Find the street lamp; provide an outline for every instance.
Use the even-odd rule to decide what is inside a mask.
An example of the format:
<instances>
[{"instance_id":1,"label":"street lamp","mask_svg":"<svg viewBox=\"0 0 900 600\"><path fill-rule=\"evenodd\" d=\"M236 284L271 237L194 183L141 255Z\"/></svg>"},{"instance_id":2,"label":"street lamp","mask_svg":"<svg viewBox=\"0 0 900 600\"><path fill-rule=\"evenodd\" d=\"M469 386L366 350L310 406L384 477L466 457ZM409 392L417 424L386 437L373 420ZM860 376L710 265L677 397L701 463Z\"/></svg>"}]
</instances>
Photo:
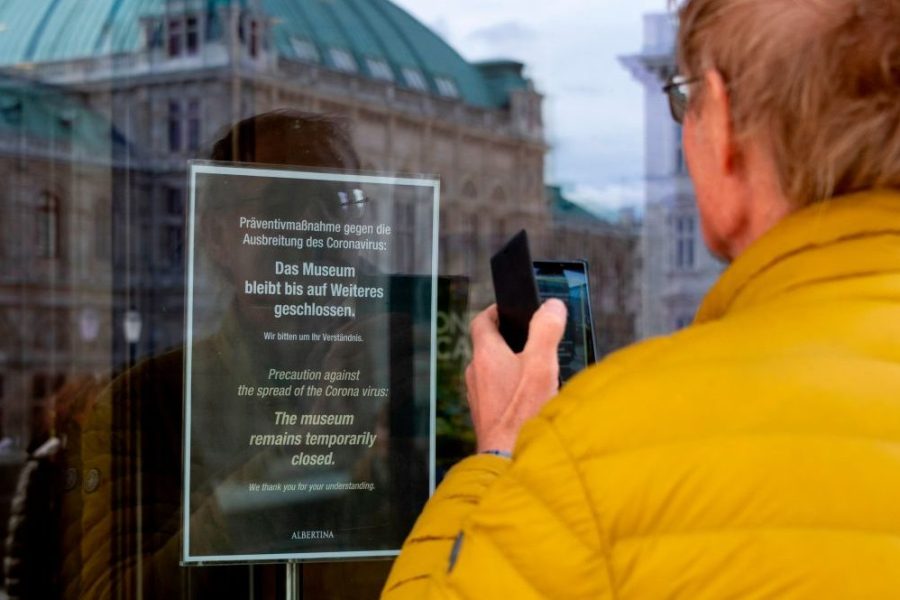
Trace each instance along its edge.
<instances>
[{"instance_id":1,"label":"street lamp","mask_svg":"<svg viewBox=\"0 0 900 600\"><path fill-rule=\"evenodd\" d=\"M125 338L128 345L128 364L129 368L134 364L136 353L136 347L141 338L142 328L142 320L139 312L135 310L127 310L124 316L123 325Z\"/></svg>"},{"instance_id":2,"label":"street lamp","mask_svg":"<svg viewBox=\"0 0 900 600\"><path fill-rule=\"evenodd\" d=\"M130 310L125 312L124 321L124 330L126 341L130 344L135 344L140 341L142 330L142 320L139 312L135 310Z\"/></svg>"}]
</instances>

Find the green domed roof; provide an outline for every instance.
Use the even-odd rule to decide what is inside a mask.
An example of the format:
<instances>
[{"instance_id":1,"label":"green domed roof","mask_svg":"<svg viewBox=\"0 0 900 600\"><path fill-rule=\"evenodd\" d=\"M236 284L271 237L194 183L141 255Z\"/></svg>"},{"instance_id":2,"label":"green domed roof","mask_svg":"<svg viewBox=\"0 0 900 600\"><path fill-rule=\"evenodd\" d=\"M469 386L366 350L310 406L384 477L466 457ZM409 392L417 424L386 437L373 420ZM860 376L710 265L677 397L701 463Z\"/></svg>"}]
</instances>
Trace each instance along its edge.
<instances>
[{"instance_id":1,"label":"green domed roof","mask_svg":"<svg viewBox=\"0 0 900 600\"><path fill-rule=\"evenodd\" d=\"M392 78L401 85L417 86L410 80L421 74L420 86L435 94L458 95L466 102L475 106L496 107L505 103L491 89L479 69L466 61L437 35L406 12L388 0L261 0L257 3L246 0L190 0L183 3L206 11L212 18L201 28L205 36L215 36L222 24L215 24L217 5L232 4L247 8L258 5L273 22L273 41L277 52L284 57L317 62L329 68L340 68L340 54L352 56L358 72L363 76ZM170 3L164 0L15 0L0 3L0 65L64 60L138 51L144 38L141 17L165 14Z\"/></svg>"}]
</instances>

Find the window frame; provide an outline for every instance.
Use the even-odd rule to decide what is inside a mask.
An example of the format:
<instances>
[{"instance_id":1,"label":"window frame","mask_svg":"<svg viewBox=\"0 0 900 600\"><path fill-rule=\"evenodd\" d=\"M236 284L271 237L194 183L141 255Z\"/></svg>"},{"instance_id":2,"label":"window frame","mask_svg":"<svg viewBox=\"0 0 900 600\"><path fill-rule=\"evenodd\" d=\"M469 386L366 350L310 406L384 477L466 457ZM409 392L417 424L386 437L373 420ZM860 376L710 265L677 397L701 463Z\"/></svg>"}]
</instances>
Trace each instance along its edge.
<instances>
[{"instance_id":1,"label":"window frame","mask_svg":"<svg viewBox=\"0 0 900 600\"><path fill-rule=\"evenodd\" d=\"M425 73L418 68L410 67L403 67L402 70L403 80L407 87L418 91L425 92L430 91Z\"/></svg>"},{"instance_id":2,"label":"window frame","mask_svg":"<svg viewBox=\"0 0 900 600\"><path fill-rule=\"evenodd\" d=\"M297 59L306 62L317 63L321 63L321 54L315 43L310 40L298 37L290 37L291 46Z\"/></svg>"},{"instance_id":3,"label":"window frame","mask_svg":"<svg viewBox=\"0 0 900 600\"><path fill-rule=\"evenodd\" d=\"M697 227L697 219L695 215L685 214L675 214L672 221L674 238L673 266L675 270L683 272L695 270L697 265L696 239Z\"/></svg>"},{"instance_id":4,"label":"window frame","mask_svg":"<svg viewBox=\"0 0 900 600\"><path fill-rule=\"evenodd\" d=\"M166 50L168 58L175 58L183 56L184 34L184 27L185 25L183 17L171 17L166 20Z\"/></svg>"},{"instance_id":5,"label":"window frame","mask_svg":"<svg viewBox=\"0 0 900 600\"><path fill-rule=\"evenodd\" d=\"M43 190L39 195L39 203L36 209L36 254L38 258L51 260L61 258L61 199L57 194L49 190Z\"/></svg>"},{"instance_id":6,"label":"window frame","mask_svg":"<svg viewBox=\"0 0 900 600\"><path fill-rule=\"evenodd\" d=\"M334 68L340 72L349 73L359 73L359 65L357 60L353 54L349 49L331 46L329 49L329 57Z\"/></svg>"},{"instance_id":7,"label":"window frame","mask_svg":"<svg viewBox=\"0 0 900 600\"><path fill-rule=\"evenodd\" d=\"M371 77L379 81L394 82L396 79L394 72L388 61L380 58L370 57L365 58L366 67Z\"/></svg>"},{"instance_id":8,"label":"window frame","mask_svg":"<svg viewBox=\"0 0 900 600\"><path fill-rule=\"evenodd\" d=\"M458 85L454 79L446 76L439 76L434 78L439 95L446 98L459 99L461 95Z\"/></svg>"}]
</instances>

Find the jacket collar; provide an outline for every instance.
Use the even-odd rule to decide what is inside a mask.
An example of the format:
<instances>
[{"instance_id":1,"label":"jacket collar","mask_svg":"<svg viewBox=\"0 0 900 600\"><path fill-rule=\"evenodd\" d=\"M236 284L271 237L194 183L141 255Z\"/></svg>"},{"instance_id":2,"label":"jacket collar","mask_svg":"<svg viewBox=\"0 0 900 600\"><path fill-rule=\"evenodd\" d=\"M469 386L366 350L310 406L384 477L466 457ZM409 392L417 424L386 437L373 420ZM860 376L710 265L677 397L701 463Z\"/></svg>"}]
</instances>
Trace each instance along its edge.
<instances>
[{"instance_id":1,"label":"jacket collar","mask_svg":"<svg viewBox=\"0 0 900 600\"><path fill-rule=\"evenodd\" d=\"M900 191L871 191L833 199L807 207L784 219L753 244L722 274L701 305L695 323L704 323L767 301L796 289L819 283L869 275L900 271Z\"/></svg>"}]
</instances>

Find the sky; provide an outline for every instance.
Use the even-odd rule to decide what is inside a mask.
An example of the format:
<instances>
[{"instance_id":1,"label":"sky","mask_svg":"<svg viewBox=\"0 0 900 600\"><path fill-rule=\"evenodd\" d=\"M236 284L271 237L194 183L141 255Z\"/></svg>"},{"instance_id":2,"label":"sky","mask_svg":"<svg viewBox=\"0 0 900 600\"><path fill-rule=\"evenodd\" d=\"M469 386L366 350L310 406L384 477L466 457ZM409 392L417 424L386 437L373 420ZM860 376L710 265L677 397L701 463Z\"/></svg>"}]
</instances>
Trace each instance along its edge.
<instances>
[{"instance_id":1,"label":"sky","mask_svg":"<svg viewBox=\"0 0 900 600\"><path fill-rule=\"evenodd\" d=\"M642 14L666 11L667 0L435 0L393 0L438 33L469 61L499 58L511 58L526 63L527 72L545 98L544 114L550 151L546 178L547 184L563 184L569 197L590 208L605 209L641 205L643 201L644 136L643 88L618 61L619 56L638 52L642 45Z\"/></svg>"}]
</instances>

